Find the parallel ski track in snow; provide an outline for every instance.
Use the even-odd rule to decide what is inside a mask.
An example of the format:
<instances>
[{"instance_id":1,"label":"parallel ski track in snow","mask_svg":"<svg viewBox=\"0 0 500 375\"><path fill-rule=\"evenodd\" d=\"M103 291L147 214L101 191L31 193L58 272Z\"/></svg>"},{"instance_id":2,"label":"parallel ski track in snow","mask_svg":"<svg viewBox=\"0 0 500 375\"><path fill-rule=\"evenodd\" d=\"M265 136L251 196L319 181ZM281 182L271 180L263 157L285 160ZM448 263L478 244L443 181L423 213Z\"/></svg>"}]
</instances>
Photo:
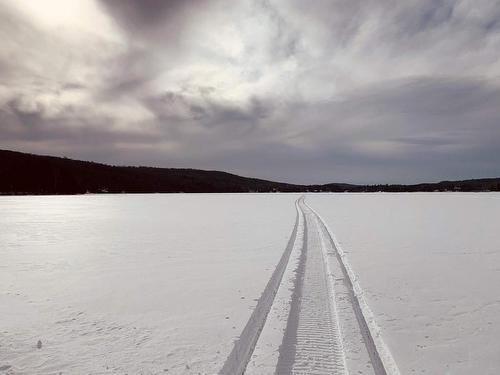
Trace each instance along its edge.
<instances>
[{"instance_id":1,"label":"parallel ski track in snow","mask_svg":"<svg viewBox=\"0 0 500 375\"><path fill-rule=\"evenodd\" d=\"M306 204L303 196L296 201L297 216L295 226L287 246L256 307L219 374L224 375L239 375L244 373L263 328L277 292L280 286L292 249L297 238L299 216L303 217L303 244L298 266L295 272L295 279L287 323L279 351L275 374L280 375L332 374L349 375L349 370L377 375L400 375L398 368L389 350L383 341L370 309L363 298L361 289L351 268L346 261L343 253L330 230L318 214ZM339 316L337 301L343 311ZM343 337L344 333L356 337ZM346 361L346 353L351 357ZM341 331L345 324L346 332ZM355 358L359 352L359 361ZM343 347L347 343L350 348Z\"/></svg>"}]
</instances>

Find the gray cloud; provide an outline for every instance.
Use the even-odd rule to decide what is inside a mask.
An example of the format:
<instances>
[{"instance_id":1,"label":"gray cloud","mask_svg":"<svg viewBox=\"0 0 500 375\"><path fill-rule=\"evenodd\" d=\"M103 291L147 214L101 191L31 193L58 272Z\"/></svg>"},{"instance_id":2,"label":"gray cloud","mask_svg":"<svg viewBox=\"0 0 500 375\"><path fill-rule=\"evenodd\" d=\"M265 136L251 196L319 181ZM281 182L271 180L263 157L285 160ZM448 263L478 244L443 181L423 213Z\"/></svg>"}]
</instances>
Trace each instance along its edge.
<instances>
[{"instance_id":1,"label":"gray cloud","mask_svg":"<svg viewBox=\"0 0 500 375\"><path fill-rule=\"evenodd\" d=\"M105 8L116 20L127 33L147 33L157 28L162 29L173 24L178 25L180 20L184 21L191 15L189 14L195 7L199 7L203 2L199 0L103 0L101 1Z\"/></svg>"},{"instance_id":2,"label":"gray cloud","mask_svg":"<svg viewBox=\"0 0 500 375\"><path fill-rule=\"evenodd\" d=\"M497 54L500 47L500 13L493 1L434 1L316 1L307 5L302 1L266 0L229 3L218 1L127 1L101 0L93 11L113 26L89 31L67 25L64 32L38 21L34 14L9 2L0 1L0 36L9 42L0 45L0 147L115 163L219 169L253 176L296 182L407 182L500 175L500 66Z\"/></svg>"}]
</instances>

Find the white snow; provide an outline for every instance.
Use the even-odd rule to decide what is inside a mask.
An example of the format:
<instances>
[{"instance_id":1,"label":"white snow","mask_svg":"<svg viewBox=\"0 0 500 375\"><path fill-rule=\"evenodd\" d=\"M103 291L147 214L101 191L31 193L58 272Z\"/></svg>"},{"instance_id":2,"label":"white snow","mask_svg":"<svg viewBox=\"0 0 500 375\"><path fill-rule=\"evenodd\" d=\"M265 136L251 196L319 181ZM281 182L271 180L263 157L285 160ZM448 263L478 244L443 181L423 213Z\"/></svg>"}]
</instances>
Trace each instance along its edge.
<instances>
[{"instance_id":1,"label":"white snow","mask_svg":"<svg viewBox=\"0 0 500 375\"><path fill-rule=\"evenodd\" d=\"M44 197L0 197L0 374L213 374L220 371L283 255L295 224L297 194L158 194L154 195L99 195ZM371 194L307 194L306 203L315 210L328 225L357 292L369 324L380 327L381 338L403 374L419 373L457 375L471 374L494 375L500 367L498 338L500 334L500 260L500 193L426 193L404 194L375 193ZM247 371L260 375L275 366L294 285L294 272L299 262L302 238L299 233L279 289ZM310 237L311 246L321 244L328 253L327 232L319 232L319 238Z\"/></svg>"},{"instance_id":2,"label":"white snow","mask_svg":"<svg viewBox=\"0 0 500 375\"><path fill-rule=\"evenodd\" d=\"M307 201L325 220L335 235L356 274L384 338L402 374L422 373L433 374L498 374L500 363L498 338L500 334L500 236L498 224L500 216L500 193L434 193L396 194L378 193L374 194L308 194Z\"/></svg>"},{"instance_id":3,"label":"white snow","mask_svg":"<svg viewBox=\"0 0 500 375\"><path fill-rule=\"evenodd\" d=\"M255 194L177 195L159 194L155 195L100 195L45 197L0 197L0 374L126 374L212 374L219 371L268 281L286 246L295 222L295 195L277 194ZM43 345L37 349L38 339Z\"/></svg>"}]
</instances>

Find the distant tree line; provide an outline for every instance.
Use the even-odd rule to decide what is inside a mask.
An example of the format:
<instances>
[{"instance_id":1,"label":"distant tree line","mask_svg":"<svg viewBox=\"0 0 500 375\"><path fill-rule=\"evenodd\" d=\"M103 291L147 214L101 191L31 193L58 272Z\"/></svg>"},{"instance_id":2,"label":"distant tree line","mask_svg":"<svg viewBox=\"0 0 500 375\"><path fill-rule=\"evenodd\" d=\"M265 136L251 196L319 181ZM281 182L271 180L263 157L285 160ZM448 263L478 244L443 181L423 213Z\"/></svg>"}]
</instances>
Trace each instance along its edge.
<instances>
[{"instance_id":1,"label":"distant tree line","mask_svg":"<svg viewBox=\"0 0 500 375\"><path fill-rule=\"evenodd\" d=\"M143 167L122 167L56 157L35 155L5 150L0 150L0 194L73 194L96 193L174 193L178 192L193 193L230 192L303 192L311 191L334 192L376 192L380 191L393 192L444 191L500 191L500 178L479 179L459 181L447 181L410 185L358 185L335 183L320 185L302 185L283 183L244 177L224 172L203 170Z\"/></svg>"}]
</instances>

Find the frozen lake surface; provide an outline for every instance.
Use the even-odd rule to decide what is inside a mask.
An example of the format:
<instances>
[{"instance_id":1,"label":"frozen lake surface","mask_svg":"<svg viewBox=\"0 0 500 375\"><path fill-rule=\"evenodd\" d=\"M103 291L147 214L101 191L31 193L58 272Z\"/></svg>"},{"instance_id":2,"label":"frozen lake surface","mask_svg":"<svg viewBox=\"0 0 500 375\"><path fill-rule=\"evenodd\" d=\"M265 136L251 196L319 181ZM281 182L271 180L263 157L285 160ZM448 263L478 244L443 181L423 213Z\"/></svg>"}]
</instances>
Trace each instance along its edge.
<instances>
[{"instance_id":1,"label":"frozen lake surface","mask_svg":"<svg viewBox=\"0 0 500 375\"><path fill-rule=\"evenodd\" d=\"M251 315L286 247L296 221L296 194L158 194L154 195L99 195L44 197L0 197L0 374L214 374L220 370ZM500 215L500 193L468 194L455 193L409 194L307 194L306 203L319 214L335 236L351 266L388 347L402 374L497 374L500 364L498 337L500 333L500 235L497 222ZM299 264L302 236L298 235L277 299L280 304L266 319L275 326L265 329L256 350L260 360L270 346L281 343L276 327L287 323L280 312L287 311L287 299L295 298L292 293L295 264ZM318 233L319 223L305 206L301 227L309 219L309 243L317 251L327 232ZM318 252L311 252L311 264L305 264L305 292L318 282L314 276L322 267Z\"/></svg>"},{"instance_id":2,"label":"frozen lake surface","mask_svg":"<svg viewBox=\"0 0 500 375\"><path fill-rule=\"evenodd\" d=\"M291 195L100 195L45 197L0 197L0 373L36 374L156 374L217 373L231 349L233 341L240 333L285 248L295 221L295 196ZM37 349L37 340L42 341L42 349Z\"/></svg>"},{"instance_id":3,"label":"frozen lake surface","mask_svg":"<svg viewBox=\"0 0 500 375\"><path fill-rule=\"evenodd\" d=\"M308 196L307 201L326 221L349 259L365 292L369 304L402 374L416 373L461 375L472 374L498 374L500 369L500 345L498 341L500 334L500 193L402 193L398 194L378 193L374 194L317 194Z\"/></svg>"}]
</instances>

